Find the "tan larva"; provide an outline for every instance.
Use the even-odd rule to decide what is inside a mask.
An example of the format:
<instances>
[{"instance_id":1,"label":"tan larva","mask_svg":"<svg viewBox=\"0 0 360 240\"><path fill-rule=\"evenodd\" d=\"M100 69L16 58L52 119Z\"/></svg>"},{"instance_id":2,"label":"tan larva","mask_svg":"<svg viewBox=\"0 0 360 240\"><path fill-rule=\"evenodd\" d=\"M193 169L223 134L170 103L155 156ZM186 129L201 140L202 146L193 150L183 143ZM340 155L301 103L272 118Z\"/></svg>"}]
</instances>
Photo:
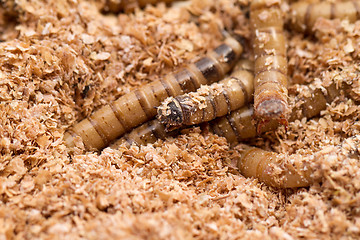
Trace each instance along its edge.
<instances>
[{"instance_id":1,"label":"tan larva","mask_svg":"<svg viewBox=\"0 0 360 240\"><path fill-rule=\"evenodd\" d=\"M337 2L335 3L329 2L309 3L304 1L296 2L291 5L291 25L293 29L297 31L309 33L313 31L313 28L317 19L321 17L327 19L348 19L350 23L355 21L360 18L360 1L358 0L356 1L351 1Z\"/></svg>"},{"instance_id":2,"label":"tan larva","mask_svg":"<svg viewBox=\"0 0 360 240\"><path fill-rule=\"evenodd\" d=\"M101 149L126 132L146 121L153 118L156 114L156 109L164 99L171 96L175 96L189 92L194 91L202 85L209 84L221 80L228 71L233 67L243 50L241 45L235 39L228 37L225 42L210 52L204 57L177 72L168 75L163 79L149 83L121 97L112 103L101 108L89 117L74 125L72 129L65 133L64 138L65 144L69 147L74 147L76 141L81 140L88 150L97 150Z\"/></svg>"},{"instance_id":3,"label":"tan larva","mask_svg":"<svg viewBox=\"0 0 360 240\"><path fill-rule=\"evenodd\" d=\"M314 169L311 168L310 163L306 159L312 159L316 158L316 154L323 154L321 153L315 153L306 157L294 154L289 156L263 150L258 148L242 144L236 146L234 149L236 154L233 157L240 172L245 177L251 177L255 178L269 186L280 188L291 188L306 187L313 183L316 179L312 175ZM152 143L160 138L164 138L170 134L176 134L176 132L169 133L165 131L165 127L156 120L152 120L146 125L139 127L139 132L134 131L126 136L128 137L121 139L111 146L112 148L117 149L122 143L129 145L135 142L144 145L147 143ZM359 136L352 137L354 138L344 140L344 142L338 146L336 146L330 154L341 154L344 150L347 152L347 156L358 155L358 141ZM143 133L145 135L138 135ZM128 138L135 137L132 139Z\"/></svg>"},{"instance_id":4,"label":"tan larva","mask_svg":"<svg viewBox=\"0 0 360 240\"><path fill-rule=\"evenodd\" d=\"M236 68L229 77L219 82L208 86L206 85L200 87L197 91L175 97L171 97L165 100L159 108L157 117L161 123L165 125L168 130L175 129L185 125L192 125L206 122L225 115L236 109L248 104L252 100L253 96L253 65L251 61L243 59L239 61L235 68Z\"/></svg>"},{"instance_id":5,"label":"tan larva","mask_svg":"<svg viewBox=\"0 0 360 240\"><path fill-rule=\"evenodd\" d=\"M218 135L226 138L229 143L233 146L243 141L256 137L258 134L254 119L254 112L252 107L245 106L237 110L236 110L225 116L217 118L209 123L211 130ZM305 117L308 119L319 115L322 110L326 109L326 104L331 102L339 95L341 90L348 86L343 85L341 89L336 88L335 83L324 89L317 89L312 93L310 97L297 99L298 104L292 109L290 120L291 121ZM167 137L176 135L177 131L166 131L165 127L157 120L153 120L133 130L132 132L116 142L112 147L115 148L122 143L126 142L130 144L134 143L140 145L145 145L149 143L153 143L158 139L164 139ZM272 120L261 129L262 133L275 130L280 123L276 120Z\"/></svg>"},{"instance_id":6,"label":"tan larva","mask_svg":"<svg viewBox=\"0 0 360 240\"><path fill-rule=\"evenodd\" d=\"M328 149L305 156L297 154L289 155L280 154L263 150L259 148L249 146L242 144L235 147L236 153L234 159L240 172L243 176L256 178L267 185L279 188L291 188L306 187L319 180L313 174L316 167L312 166L313 159L317 159L322 156L329 159L343 157L358 157L358 149L360 137L358 134L354 136L346 139L340 144L330 150Z\"/></svg>"},{"instance_id":7,"label":"tan larva","mask_svg":"<svg viewBox=\"0 0 360 240\"><path fill-rule=\"evenodd\" d=\"M103 8L104 11L109 12L118 13L122 11L125 12L130 12L134 11L134 9L138 7L141 8L145 7L148 3L153 5L160 2L170 3L174 1L175 0L106 0L105 4Z\"/></svg>"},{"instance_id":8,"label":"tan larva","mask_svg":"<svg viewBox=\"0 0 360 240\"><path fill-rule=\"evenodd\" d=\"M210 123L213 132L226 138L231 145L235 145L245 140L253 138L259 134L253 120L254 111L253 108L245 107L232 112L228 115L214 120ZM335 84L333 84L323 90L317 89L311 94L311 97L296 99L296 102L300 102L291 110L290 122L305 117L308 119L319 115L322 110L326 109L326 104L332 102L340 93L341 89L336 88ZM276 120L271 120L261 129L261 133L275 130L280 123Z\"/></svg>"},{"instance_id":9,"label":"tan larva","mask_svg":"<svg viewBox=\"0 0 360 240\"><path fill-rule=\"evenodd\" d=\"M275 0L269 1L263 0L255 0L251 2L250 10L250 17L253 36L253 42L255 61L255 74L254 85L255 89L254 96L254 101L255 117L259 120L261 125L272 119L277 119L285 124L289 113L287 83L288 85L287 68L286 45L283 29L283 15L280 8L281 0Z\"/></svg>"},{"instance_id":10,"label":"tan larva","mask_svg":"<svg viewBox=\"0 0 360 240\"><path fill-rule=\"evenodd\" d=\"M155 143L158 139L164 139L168 137L172 137L177 135L180 131L172 131L170 132L166 131L165 126L162 124L156 119L153 120L149 121L136 128L132 131L113 143L113 144L109 146L114 149L117 149L120 145L124 143L128 146L132 145L133 144L142 145L146 145L151 143Z\"/></svg>"},{"instance_id":11,"label":"tan larva","mask_svg":"<svg viewBox=\"0 0 360 240\"><path fill-rule=\"evenodd\" d=\"M313 171L307 162L303 161L302 156L300 155L292 161L289 160L289 156L286 156L273 152L266 151L259 148L247 146L248 145L240 145L235 148L239 154L237 158L236 157L237 166L241 174L245 177L251 177L255 178L269 186L280 188L289 188L306 187L310 185L314 180L311 175Z\"/></svg>"}]
</instances>

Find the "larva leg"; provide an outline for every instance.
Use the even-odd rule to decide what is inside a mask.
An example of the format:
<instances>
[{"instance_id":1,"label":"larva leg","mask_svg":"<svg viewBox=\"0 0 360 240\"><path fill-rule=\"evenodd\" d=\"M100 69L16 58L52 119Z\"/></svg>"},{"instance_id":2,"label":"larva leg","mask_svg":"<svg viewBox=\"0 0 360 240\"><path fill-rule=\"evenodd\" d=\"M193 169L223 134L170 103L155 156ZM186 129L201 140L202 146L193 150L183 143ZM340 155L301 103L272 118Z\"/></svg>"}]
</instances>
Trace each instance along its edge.
<instances>
[{"instance_id":1,"label":"larva leg","mask_svg":"<svg viewBox=\"0 0 360 240\"><path fill-rule=\"evenodd\" d=\"M267 185L280 188L292 188L309 186L313 181L311 176L312 170L305 161L299 161L302 156L297 156L294 161L289 161L289 156L287 156L273 152L266 151L259 148L247 146L248 145L239 145L235 148L239 154L237 161L237 165L242 175L246 177L252 177L256 178Z\"/></svg>"},{"instance_id":2,"label":"larva leg","mask_svg":"<svg viewBox=\"0 0 360 240\"><path fill-rule=\"evenodd\" d=\"M150 119L156 115L156 107L166 98L172 96L176 96L187 92L194 91L202 85L211 83L221 80L224 76L234 65L242 52L242 47L234 38L227 38L225 42L199 60L177 72L168 75L162 79L145 85L121 97L109 105L104 106L89 117L74 125L72 129L65 133L64 140L67 146L71 147L75 146L75 138L80 138L83 142L86 148L90 150L97 150L101 149L117 138L133 128Z\"/></svg>"},{"instance_id":3,"label":"larva leg","mask_svg":"<svg viewBox=\"0 0 360 240\"><path fill-rule=\"evenodd\" d=\"M142 8L146 6L148 4L153 4L153 5L160 2L170 3L174 1L175 0L106 0L105 5L104 3L103 9L104 11L109 12L118 13L122 11L126 12L130 12L134 11L134 9L138 7Z\"/></svg>"},{"instance_id":4,"label":"larva leg","mask_svg":"<svg viewBox=\"0 0 360 240\"><path fill-rule=\"evenodd\" d=\"M240 60L231 76L217 83L210 85L204 85L199 88L197 92L193 92L175 97L167 98L158 109L158 114L157 116L161 123L165 124L166 128L170 130L186 125L193 125L208 121L227 114L234 110L239 108L247 104L252 100L253 90L253 68L250 60Z\"/></svg>"},{"instance_id":5,"label":"larva leg","mask_svg":"<svg viewBox=\"0 0 360 240\"><path fill-rule=\"evenodd\" d=\"M251 4L251 8L250 17L253 35L253 39L255 60L255 74L254 85L255 89L254 96L254 109L256 118L261 121L267 121L270 119L287 119L289 111L288 103L287 78L287 68L286 47L285 38L283 30L283 18L280 6L281 1L254 0Z\"/></svg>"},{"instance_id":6,"label":"larva leg","mask_svg":"<svg viewBox=\"0 0 360 240\"><path fill-rule=\"evenodd\" d=\"M293 29L297 31L309 33L313 31L314 24L318 18L333 19L347 19L351 22L355 22L360 16L360 0L351 0L353 1L348 1L333 3L327 2L313 3L313 4L306 2L302 1L295 3L291 4L291 16L290 23Z\"/></svg>"}]
</instances>

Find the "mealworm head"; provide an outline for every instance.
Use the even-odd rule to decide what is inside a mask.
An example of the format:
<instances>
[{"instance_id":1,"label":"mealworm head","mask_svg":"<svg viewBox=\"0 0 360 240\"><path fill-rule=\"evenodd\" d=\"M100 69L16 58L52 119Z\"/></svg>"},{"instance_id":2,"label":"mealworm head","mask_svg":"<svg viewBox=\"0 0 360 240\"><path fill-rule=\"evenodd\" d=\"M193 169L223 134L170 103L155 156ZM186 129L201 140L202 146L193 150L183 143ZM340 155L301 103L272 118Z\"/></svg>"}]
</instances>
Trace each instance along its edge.
<instances>
[{"instance_id":1,"label":"mealworm head","mask_svg":"<svg viewBox=\"0 0 360 240\"><path fill-rule=\"evenodd\" d=\"M165 100L163 105L161 105L158 109L158 116L157 114L158 119L161 123L165 125L166 129L170 131L177 128L181 126L184 120L184 116L181 105L176 99L176 98L172 99L170 98Z\"/></svg>"}]
</instances>

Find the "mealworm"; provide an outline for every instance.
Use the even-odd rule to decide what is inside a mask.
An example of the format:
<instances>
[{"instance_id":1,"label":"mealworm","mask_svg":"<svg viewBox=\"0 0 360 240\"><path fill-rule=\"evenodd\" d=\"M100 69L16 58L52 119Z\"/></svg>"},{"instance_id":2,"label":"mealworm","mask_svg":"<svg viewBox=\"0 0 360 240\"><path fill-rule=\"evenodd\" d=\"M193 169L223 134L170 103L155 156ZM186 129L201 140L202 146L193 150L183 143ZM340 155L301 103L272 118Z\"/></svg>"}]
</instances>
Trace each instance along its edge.
<instances>
[{"instance_id":1,"label":"mealworm","mask_svg":"<svg viewBox=\"0 0 360 240\"><path fill-rule=\"evenodd\" d=\"M214 83L211 85L202 85L197 91L175 97L167 98L158 109L158 113L157 117L161 123L165 125L168 130L176 129L184 125L193 125L209 121L221 116L228 114L232 111L241 107L247 104L252 100L253 88L253 65L251 61L243 59L239 61L230 77L223 80L218 83Z\"/></svg>"},{"instance_id":2,"label":"mealworm","mask_svg":"<svg viewBox=\"0 0 360 240\"><path fill-rule=\"evenodd\" d=\"M64 136L65 144L69 147L75 146L75 138L80 138L88 150L97 150L101 149L120 136L131 129L152 118L156 115L156 108L166 97L175 96L189 92L194 91L202 85L209 84L220 80L234 66L242 51L242 47L238 41L228 36L225 42L210 52L204 57L177 72L167 75L166 77L142 86L136 90L122 96L111 104L105 106L96 111L88 118L81 121L73 126L72 130L67 131Z\"/></svg>"},{"instance_id":3,"label":"mealworm","mask_svg":"<svg viewBox=\"0 0 360 240\"><path fill-rule=\"evenodd\" d=\"M234 149L236 154L233 157L240 172L244 177L253 177L269 186L280 188L288 188L307 187L316 180L312 175L313 171L308 161L306 161L304 156L295 154L288 156L263 150L259 148L253 147L243 144L236 146ZM127 134L128 138L119 140L110 147L116 149L123 143L130 145L135 142L144 145L147 143L152 143L160 138L164 138L170 133L165 131L164 125L163 127L156 119L140 127L142 129L139 133L139 135L133 131L133 136L136 138L130 139L131 134ZM341 154L343 151L348 153L344 156L351 157L355 154L356 156L359 154L358 147L359 136L354 136L343 141L340 145L336 146L332 152L325 152L328 154ZM308 159L316 159L316 154L324 155L320 152L308 156ZM172 135L178 133L175 130ZM143 132L146 135L140 136ZM159 138L155 137L158 133Z\"/></svg>"},{"instance_id":4,"label":"mealworm","mask_svg":"<svg viewBox=\"0 0 360 240\"><path fill-rule=\"evenodd\" d=\"M254 103L255 117L260 121L260 125L271 119L277 119L285 123L289 113L287 83L288 85L287 72L286 43L283 28L283 19L282 12L280 8L281 0L274 0L270 1L262 0L255 0L251 2L250 11L250 19L253 36L254 58L255 56Z\"/></svg>"},{"instance_id":5,"label":"mealworm","mask_svg":"<svg viewBox=\"0 0 360 240\"><path fill-rule=\"evenodd\" d=\"M360 0L355 1L353 0L352 1L338 2L335 3L329 2L309 3L304 1L296 2L291 5L291 18L290 23L293 29L297 31L304 32L308 33L313 31L313 28L317 19L321 17L327 19L348 19L350 23L355 21L360 18Z\"/></svg>"},{"instance_id":6,"label":"mealworm","mask_svg":"<svg viewBox=\"0 0 360 240\"><path fill-rule=\"evenodd\" d=\"M305 161L298 161L302 159L301 155L294 161L289 161L287 156L273 152L266 151L259 148L249 146L242 144L235 148L239 154L237 158L237 166L241 174L245 177L253 177L269 186L280 188L288 188L307 187L313 182L312 173L313 169L308 166Z\"/></svg>"},{"instance_id":7,"label":"mealworm","mask_svg":"<svg viewBox=\"0 0 360 240\"><path fill-rule=\"evenodd\" d=\"M327 149L305 156L297 154L287 155L266 151L259 148L249 146L242 144L234 148L238 155L235 155L234 161L235 160L241 174L245 177L252 177L256 178L267 185L279 188L289 188L306 187L308 186L317 180L313 175L314 167L310 165L313 159L317 159L321 156L325 156L325 158L340 157L358 157L358 150L360 135L356 135L343 140L342 143L336 146L332 150Z\"/></svg>"},{"instance_id":8,"label":"mealworm","mask_svg":"<svg viewBox=\"0 0 360 240\"><path fill-rule=\"evenodd\" d=\"M225 137L231 145L235 145L245 140L256 137L259 133L253 120L254 110L250 107L245 107L232 112L228 115L224 117L218 118L210 122L210 126L217 135ZM340 93L341 89L339 89L333 84L323 90L318 89L313 92L310 97L295 100L300 103L293 107L289 120L292 121L305 117L309 119L318 115L319 115L322 110L326 109L326 104L332 102ZM271 120L261 129L261 133L275 130L280 123L276 120ZM344 84L343 88L345 88Z\"/></svg>"},{"instance_id":9,"label":"mealworm","mask_svg":"<svg viewBox=\"0 0 360 240\"><path fill-rule=\"evenodd\" d=\"M131 132L126 134L118 140L109 146L114 149L118 149L120 145L124 143L128 146L132 145L133 144L142 145L146 145L150 143L154 143L159 139L164 139L168 137L172 137L177 135L180 132L176 130L170 132L166 130L164 125L160 123L157 119L156 119L149 121L136 128L132 131Z\"/></svg>"},{"instance_id":10,"label":"mealworm","mask_svg":"<svg viewBox=\"0 0 360 240\"><path fill-rule=\"evenodd\" d=\"M310 97L302 98L295 98L295 102L298 104L292 109L291 115L289 119L291 121L305 117L309 119L315 116L319 115L322 110L326 109L326 104L332 102L336 97L340 95L340 90L347 90L348 86L344 83L341 87L337 87L334 83L329 86L325 88L321 89L317 89L313 91Z\"/></svg>"},{"instance_id":11,"label":"mealworm","mask_svg":"<svg viewBox=\"0 0 360 240\"><path fill-rule=\"evenodd\" d=\"M258 132L254 120L254 112L252 107L245 106L237 110L236 110L225 116L217 118L209 123L211 130L218 135L226 138L229 143L233 146L241 142L258 136ZM317 89L312 93L310 97L296 99L297 104L293 107L289 121L293 121L305 117L308 119L319 115L322 110L326 109L326 104L331 102L339 95L341 90L346 89L346 85L341 86L341 88L337 88L335 84L331 84L330 86L324 89ZM131 133L116 141L112 148L115 148L124 142L130 144L134 143L140 145L145 145L149 143L153 143L158 139L164 139L169 136L173 136L177 134L177 131L166 131L165 127L158 120L154 120L139 127L134 129ZM262 133L275 130L280 123L276 120L271 120L262 128L260 133Z\"/></svg>"},{"instance_id":12,"label":"mealworm","mask_svg":"<svg viewBox=\"0 0 360 240\"><path fill-rule=\"evenodd\" d=\"M148 3L153 5L160 2L170 3L174 1L175 0L106 0L106 1L103 8L106 12L109 12L118 13L122 11L126 12L130 12L134 11L134 9L138 7L141 8L145 7Z\"/></svg>"}]
</instances>

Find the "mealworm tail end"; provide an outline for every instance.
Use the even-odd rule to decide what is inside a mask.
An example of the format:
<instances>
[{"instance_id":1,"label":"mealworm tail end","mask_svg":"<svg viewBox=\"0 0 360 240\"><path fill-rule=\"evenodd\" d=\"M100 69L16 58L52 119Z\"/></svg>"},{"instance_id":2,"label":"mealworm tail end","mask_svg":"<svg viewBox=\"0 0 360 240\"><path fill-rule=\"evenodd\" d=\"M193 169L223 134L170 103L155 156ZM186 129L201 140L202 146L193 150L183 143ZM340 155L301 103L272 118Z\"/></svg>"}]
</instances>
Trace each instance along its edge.
<instances>
[{"instance_id":1,"label":"mealworm tail end","mask_svg":"<svg viewBox=\"0 0 360 240\"><path fill-rule=\"evenodd\" d=\"M261 116L261 118L272 119L279 119L284 117L284 112L285 114L289 111L288 110L286 106L282 100L276 99L267 99L269 100L262 101L255 109L255 115L257 116Z\"/></svg>"},{"instance_id":2,"label":"mealworm tail end","mask_svg":"<svg viewBox=\"0 0 360 240\"><path fill-rule=\"evenodd\" d=\"M184 120L184 117L182 109L179 103L176 99L170 98L171 100L169 101L165 100L162 105L158 108L158 113L157 117L160 122L165 125L167 131L171 131L174 130L182 125Z\"/></svg>"}]
</instances>

